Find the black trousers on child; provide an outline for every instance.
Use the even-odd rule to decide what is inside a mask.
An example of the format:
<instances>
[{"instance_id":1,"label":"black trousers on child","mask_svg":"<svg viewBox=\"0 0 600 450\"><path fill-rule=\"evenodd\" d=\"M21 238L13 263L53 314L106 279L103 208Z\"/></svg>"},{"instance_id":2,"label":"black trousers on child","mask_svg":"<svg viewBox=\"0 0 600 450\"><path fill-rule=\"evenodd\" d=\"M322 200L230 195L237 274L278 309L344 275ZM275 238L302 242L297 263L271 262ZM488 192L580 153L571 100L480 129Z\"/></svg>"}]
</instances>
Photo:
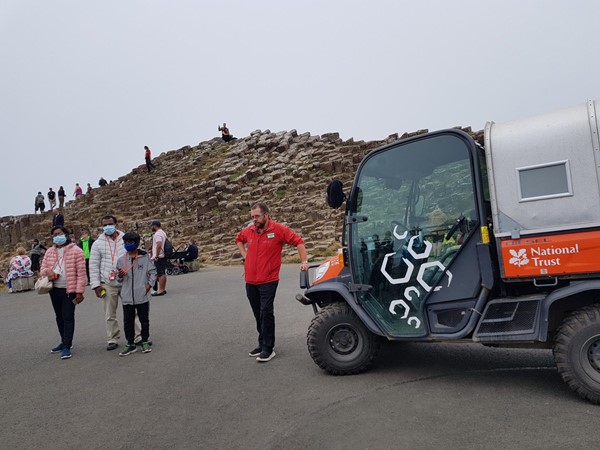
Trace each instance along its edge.
<instances>
[{"instance_id":1,"label":"black trousers on child","mask_svg":"<svg viewBox=\"0 0 600 450\"><path fill-rule=\"evenodd\" d=\"M127 342L130 346L134 344L135 336L134 322L135 318L136 310L141 324L141 342L148 342L149 338L149 302L132 305L123 305L124 325L124 329Z\"/></svg>"}]
</instances>

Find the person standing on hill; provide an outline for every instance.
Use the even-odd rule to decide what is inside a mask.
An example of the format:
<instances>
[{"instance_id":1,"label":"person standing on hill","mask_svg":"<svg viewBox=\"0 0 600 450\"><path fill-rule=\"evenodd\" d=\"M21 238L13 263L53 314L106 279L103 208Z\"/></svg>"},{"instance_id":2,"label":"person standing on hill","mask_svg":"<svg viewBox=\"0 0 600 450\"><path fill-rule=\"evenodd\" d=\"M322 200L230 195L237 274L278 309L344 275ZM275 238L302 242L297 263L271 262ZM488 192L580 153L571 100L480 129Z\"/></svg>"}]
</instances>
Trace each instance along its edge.
<instances>
[{"instance_id":1,"label":"person standing on hill","mask_svg":"<svg viewBox=\"0 0 600 450\"><path fill-rule=\"evenodd\" d=\"M63 186L60 186L58 192L57 191L59 202L59 209L62 210L64 206L65 194L65 192Z\"/></svg>"},{"instance_id":2,"label":"person standing on hill","mask_svg":"<svg viewBox=\"0 0 600 450\"><path fill-rule=\"evenodd\" d=\"M75 188L75 190L73 194L75 198L77 198L83 195L83 193L82 189L79 184L80 183L76 183Z\"/></svg>"},{"instance_id":3,"label":"person standing on hill","mask_svg":"<svg viewBox=\"0 0 600 450\"><path fill-rule=\"evenodd\" d=\"M278 284L281 265L281 256L283 245L288 244L296 247L301 259L300 270L304 271L308 270L307 252L302 238L288 227L271 219L269 209L265 203L257 203L252 207L250 212L253 223L240 231L235 240L244 261L244 273L246 284L246 293L255 317L258 334L258 346L249 352L249 356L256 357L257 362L266 362L271 360L275 355L274 347L275 335L274 301Z\"/></svg>"},{"instance_id":4,"label":"person standing on hill","mask_svg":"<svg viewBox=\"0 0 600 450\"><path fill-rule=\"evenodd\" d=\"M56 194L50 186L49 191L47 194L47 197L49 201L50 211L52 212L53 210L56 206Z\"/></svg>"},{"instance_id":5,"label":"person standing on hill","mask_svg":"<svg viewBox=\"0 0 600 450\"><path fill-rule=\"evenodd\" d=\"M87 183L87 185L86 194L90 194L92 192L92 188L90 184L91 183Z\"/></svg>"},{"instance_id":6,"label":"person standing on hill","mask_svg":"<svg viewBox=\"0 0 600 450\"><path fill-rule=\"evenodd\" d=\"M146 165L148 172L151 172L152 169L155 169L155 167L153 163L151 161L151 151L148 146L144 146L145 152L145 159Z\"/></svg>"},{"instance_id":7,"label":"person standing on hill","mask_svg":"<svg viewBox=\"0 0 600 450\"><path fill-rule=\"evenodd\" d=\"M39 210L41 215L44 211L45 207L45 200L43 194L39 191L36 197L35 196L35 200L34 204L35 208L34 215Z\"/></svg>"},{"instance_id":8,"label":"person standing on hill","mask_svg":"<svg viewBox=\"0 0 600 450\"><path fill-rule=\"evenodd\" d=\"M107 185L108 184L106 180L102 177L101 177L98 183L100 187L103 187Z\"/></svg>"}]
</instances>

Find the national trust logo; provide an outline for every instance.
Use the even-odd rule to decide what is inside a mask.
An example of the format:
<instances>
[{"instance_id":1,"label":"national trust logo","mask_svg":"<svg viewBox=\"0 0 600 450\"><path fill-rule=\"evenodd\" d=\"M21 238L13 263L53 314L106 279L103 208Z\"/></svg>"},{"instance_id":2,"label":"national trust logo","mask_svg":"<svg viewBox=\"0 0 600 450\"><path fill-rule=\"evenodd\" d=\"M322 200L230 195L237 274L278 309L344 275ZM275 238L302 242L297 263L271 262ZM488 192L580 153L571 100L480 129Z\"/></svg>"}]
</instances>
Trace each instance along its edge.
<instances>
[{"instance_id":1,"label":"national trust logo","mask_svg":"<svg viewBox=\"0 0 600 450\"><path fill-rule=\"evenodd\" d=\"M522 249L516 250L511 249L509 252L512 257L510 258L509 263L512 265L520 267L527 265L530 262L527 256L527 252L526 249Z\"/></svg>"}]
</instances>

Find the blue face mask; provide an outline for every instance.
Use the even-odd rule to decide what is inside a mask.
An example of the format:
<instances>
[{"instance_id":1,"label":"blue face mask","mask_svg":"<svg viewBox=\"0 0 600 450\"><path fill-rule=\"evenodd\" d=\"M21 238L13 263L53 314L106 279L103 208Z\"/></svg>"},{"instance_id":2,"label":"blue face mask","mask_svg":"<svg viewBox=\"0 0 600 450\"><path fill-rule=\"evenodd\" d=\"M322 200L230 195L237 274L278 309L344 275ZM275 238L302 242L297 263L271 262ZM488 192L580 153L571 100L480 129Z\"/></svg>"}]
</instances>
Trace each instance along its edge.
<instances>
[{"instance_id":1,"label":"blue face mask","mask_svg":"<svg viewBox=\"0 0 600 450\"><path fill-rule=\"evenodd\" d=\"M132 251L136 250L138 248L138 244L136 243L125 243L124 246L125 250L129 252Z\"/></svg>"},{"instance_id":2,"label":"blue face mask","mask_svg":"<svg viewBox=\"0 0 600 450\"><path fill-rule=\"evenodd\" d=\"M107 225L103 227L104 234L106 235L110 235L114 234L116 230L116 226L114 225Z\"/></svg>"},{"instance_id":3,"label":"blue face mask","mask_svg":"<svg viewBox=\"0 0 600 450\"><path fill-rule=\"evenodd\" d=\"M67 239L65 235L64 234L60 234L62 235L53 236L53 243L56 245L63 245L66 243Z\"/></svg>"}]
</instances>

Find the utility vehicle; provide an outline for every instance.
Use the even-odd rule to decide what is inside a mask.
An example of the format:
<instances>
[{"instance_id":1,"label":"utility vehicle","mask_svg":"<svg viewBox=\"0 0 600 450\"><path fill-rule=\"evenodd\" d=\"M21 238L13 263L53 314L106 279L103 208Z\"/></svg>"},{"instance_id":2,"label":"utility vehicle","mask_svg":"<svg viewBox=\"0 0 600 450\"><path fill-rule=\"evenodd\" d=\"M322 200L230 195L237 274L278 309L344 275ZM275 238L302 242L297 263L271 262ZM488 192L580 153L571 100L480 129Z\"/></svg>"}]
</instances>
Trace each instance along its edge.
<instances>
[{"instance_id":1,"label":"utility vehicle","mask_svg":"<svg viewBox=\"0 0 600 450\"><path fill-rule=\"evenodd\" d=\"M375 358L382 338L394 341L447 341L466 340L490 346L552 348L559 374L574 391L591 402L600 403L600 156L598 102L592 101L570 109L502 124L487 122L482 146L461 130L451 129L420 135L385 146L367 154L359 166L346 201L341 253L301 274L302 293L296 297L301 303L313 306L315 314L307 335L308 351L317 365L333 375L355 374L366 370ZM340 199L344 194L333 190L329 195Z\"/></svg>"}]
</instances>

